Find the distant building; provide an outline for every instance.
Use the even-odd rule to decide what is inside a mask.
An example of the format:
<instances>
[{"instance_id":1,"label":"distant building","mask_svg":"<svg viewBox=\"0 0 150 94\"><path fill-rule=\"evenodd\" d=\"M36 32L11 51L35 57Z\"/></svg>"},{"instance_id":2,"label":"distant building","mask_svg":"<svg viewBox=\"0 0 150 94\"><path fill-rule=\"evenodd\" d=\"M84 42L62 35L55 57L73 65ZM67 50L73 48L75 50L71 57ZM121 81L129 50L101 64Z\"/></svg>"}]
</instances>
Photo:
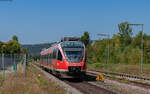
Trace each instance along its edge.
<instances>
[{"instance_id":1,"label":"distant building","mask_svg":"<svg viewBox=\"0 0 150 94\"><path fill-rule=\"evenodd\" d=\"M3 45L8 45L8 42L3 42L2 41Z\"/></svg>"}]
</instances>

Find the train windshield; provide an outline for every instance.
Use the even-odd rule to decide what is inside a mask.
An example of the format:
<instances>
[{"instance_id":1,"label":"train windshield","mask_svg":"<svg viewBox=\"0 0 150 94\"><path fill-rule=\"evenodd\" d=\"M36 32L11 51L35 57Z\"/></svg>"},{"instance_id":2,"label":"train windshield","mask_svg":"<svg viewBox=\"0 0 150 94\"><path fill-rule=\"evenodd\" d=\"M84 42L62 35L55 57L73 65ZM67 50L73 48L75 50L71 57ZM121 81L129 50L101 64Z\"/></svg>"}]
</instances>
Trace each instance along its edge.
<instances>
[{"instance_id":1,"label":"train windshield","mask_svg":"<svg viewBox=\"0 0 150 94\"><path fill-rule=\"evenodd\" d=\"M62 49L64 50L65 57L66 57L68 62L81 62L83 58L83 48L66 48Z\"/></svg>"},{"instance_id":2,"label":"train windshield","mask_svg":"<svg viewBox=\"0 0 150 94\"><path fill-rule=\"evenodd\" d=\"M63 44L63 46L62 46L65 56L66 57L68 62L74 62L72 63L81 62L82 61L84 53L84 47L82 43L80 42L66 42L67 44ZM70 46L69 44L70 43Z\"/></svg>"}]
</instances>

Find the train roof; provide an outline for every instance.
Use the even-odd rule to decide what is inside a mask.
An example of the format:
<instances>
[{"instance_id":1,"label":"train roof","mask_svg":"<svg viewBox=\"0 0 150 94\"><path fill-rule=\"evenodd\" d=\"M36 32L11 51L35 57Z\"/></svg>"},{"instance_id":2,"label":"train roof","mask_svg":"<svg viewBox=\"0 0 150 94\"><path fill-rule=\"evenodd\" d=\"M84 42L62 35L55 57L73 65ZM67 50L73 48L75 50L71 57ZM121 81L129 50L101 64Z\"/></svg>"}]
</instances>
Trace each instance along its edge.
<instances>
[{"instance_id":1,"label":"train roof","mask_svg":"<svg viewBox=\"0 0 150 94\"><path fill-rule=\"evenodd\" d=\"M80 38L78 37L63 37L62 39L61 37L61 42L68 41L80 41Z\"/></svg>"},{"instance_id":2,"label":"train roof","mask_svg":"<svg viewBox=\"0 0 150 94\"><path fill-rule=\"evenodd\" d=\"M62 48L69 47L85 47L83 43L79 41L65 41L61 42L58 42L54 44L50 47L47 49L43 49L43 52L42 50L40 54L42 54L43 55L48 53L55 48L59 46L64 47Z\"/></svg>"}]
</instances>

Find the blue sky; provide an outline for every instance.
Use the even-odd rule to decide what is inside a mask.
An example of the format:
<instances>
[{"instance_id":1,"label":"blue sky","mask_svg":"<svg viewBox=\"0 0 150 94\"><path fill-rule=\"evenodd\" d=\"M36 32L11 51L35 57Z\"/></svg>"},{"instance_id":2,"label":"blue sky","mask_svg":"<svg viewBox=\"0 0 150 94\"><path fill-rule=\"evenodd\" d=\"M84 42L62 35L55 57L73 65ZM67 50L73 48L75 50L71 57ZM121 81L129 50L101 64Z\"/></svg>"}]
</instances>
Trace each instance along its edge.
<instances>
[{"instance_id":1,"label":"blue sky","mask_svg":"<svg viewBox=\"0 0 150 94\"><path fill-rule=\"evenodd\" d=\"M144 24L144 32L148 34L150 34L150 0L12 0L12 2L2 1L0 1L0 40L3 41L7 41L11 39L12 35L16 35L19 37L19 41L23 44L32 44L50 42L59 41L60 38L66 36L80 36L82 35L84 31L88 31L90 33L91 39L98 39L97 33L103 33L116 34L118 31L117 25L122 22L127 21L130 23L140 23ZM134 33L135 32L139 31L136 29L134 29Z\"/></svg>"}]
</instances>

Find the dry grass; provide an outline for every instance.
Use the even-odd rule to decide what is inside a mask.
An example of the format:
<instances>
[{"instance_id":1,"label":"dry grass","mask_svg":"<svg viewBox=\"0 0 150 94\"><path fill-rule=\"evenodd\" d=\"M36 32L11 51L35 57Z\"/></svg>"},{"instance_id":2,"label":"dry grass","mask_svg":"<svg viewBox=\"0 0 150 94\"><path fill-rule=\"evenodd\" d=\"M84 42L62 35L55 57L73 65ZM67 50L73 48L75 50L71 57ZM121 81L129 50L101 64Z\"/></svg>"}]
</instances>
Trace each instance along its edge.
<instances>
[{"instance_id":1,"label":"dry grass","mask_svg":"<svg viewBox=\"0 0 150 94\"><path fill-rule=\"evenodd\" d=\"M59 87L55 85L56 84L46 79L42 76L38 77L37 72L39 75L38 70L30 71L29 69L32 67L29 67L27 71L27 75L28 76L24 77L23 68L20 68L18 72L16 73L7 74L4 81L2 79L1 81L2 84L0 84L0 94L64 94L64 90ZM33 73L34 72L36 73ZM3 78L0 78L1 79Z\"/></svg>"}]
</instances>

